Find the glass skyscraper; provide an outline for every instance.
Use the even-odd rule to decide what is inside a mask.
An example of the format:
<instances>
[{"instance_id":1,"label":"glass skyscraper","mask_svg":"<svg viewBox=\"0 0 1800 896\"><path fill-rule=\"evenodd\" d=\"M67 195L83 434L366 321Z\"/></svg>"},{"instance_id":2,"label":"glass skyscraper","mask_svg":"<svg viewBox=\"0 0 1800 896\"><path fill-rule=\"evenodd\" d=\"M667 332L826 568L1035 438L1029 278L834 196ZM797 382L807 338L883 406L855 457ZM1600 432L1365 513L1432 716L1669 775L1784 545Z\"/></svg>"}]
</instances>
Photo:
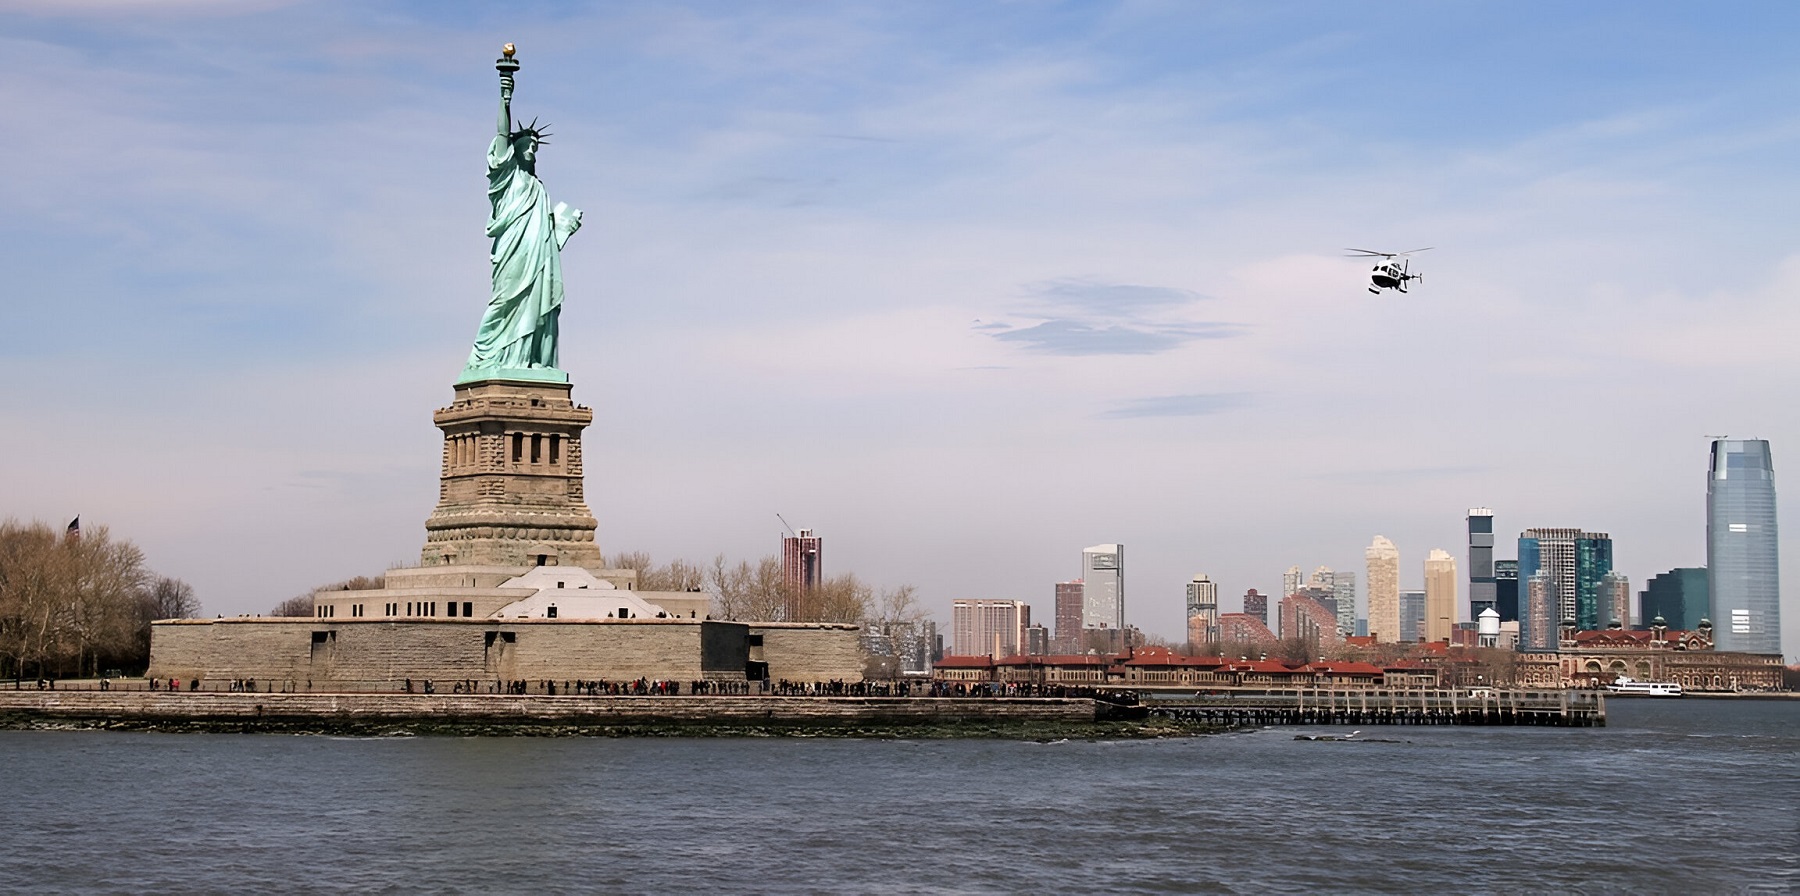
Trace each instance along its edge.
<instances>
[{"instance_id":1,"label":"glass skyscraper","mask_svg":"<svg viewBox=\"0 0 1800 896\"><path fill-rule=\"evenodd\" d=\"M1558 605L1550 608L1554 614L1553 625L1560 625L1563 619L1573 619L1578 630L1596 630L1603 627L1605 620L1600 598L1602 578L1612 571L1612 543L1609 535L1565 528L1535 528L1524 531L1519 539L1517 576L1522 588L1540 571L1547 572L1554 578Z\"/></svg>"},{"instance_id":2,"label":"glass skyscraper","mask_svg":"<svg viewBox=\"0 0 1800 896\"><path fill-rule=\"evenodd\" d=\"M1495 608L1500 614L1502 622L1518 621L1520 617L1519 583L1518 572L1519 565L1517 560L1495 560L1494 564L1495 570Z\"/></svg>"},{"instance_id":3,"label":"glass skyscraper","mask_svg":"<svg viewBox=\"0 0 1800 896\"><path fill-rule=\"evenodd\" d=\"M1427 621L1426 592L1422 590L1402 590L1398 592L1399 615L1399 635L1398 640L1402 643L1417 643L1425 638Z\"/></svg>"},{"instance_id":4,"label":"glass skyscraper","mask_svg":"<svg viewBox=\"0 0 1800 896\"><path fill-rule=\"evenodd\" d=\"M1487 508L1473 508L1468 511L1467 521L1469 557L1469 618L1474 621L1484 609L1495 607L1497 600L1493 552L1494 543L1493 512Z\"/></svg>"},{"instance_id":5,"label":"glass skyscraper","mask_svg":"<svg viewBox=\"0 0 1800 896\"><path fill-rule=\"evenodd\" d=\"M1662 616L1671 630L1694 631L1702 618L1709 618L1707 570L1703 568L1677 568L1653 577L1647 581L1644 589L1639 595L1641 624L1646 627L1658 616Z\"/></svg>"},{"instance_id":6,"label":"glass skyscraper","mask_svg":"<svg viewBox=\"0 0 1800 896\"><path fill-rule=\"evenodd\" d=\"M1779 608L1778 537L1771 453L1768 441L1719 439L1712 443L1707 492L1707 552L1708 588L1717 649L1767 654L1781 654Z\"/></svg>"}]
</instances>

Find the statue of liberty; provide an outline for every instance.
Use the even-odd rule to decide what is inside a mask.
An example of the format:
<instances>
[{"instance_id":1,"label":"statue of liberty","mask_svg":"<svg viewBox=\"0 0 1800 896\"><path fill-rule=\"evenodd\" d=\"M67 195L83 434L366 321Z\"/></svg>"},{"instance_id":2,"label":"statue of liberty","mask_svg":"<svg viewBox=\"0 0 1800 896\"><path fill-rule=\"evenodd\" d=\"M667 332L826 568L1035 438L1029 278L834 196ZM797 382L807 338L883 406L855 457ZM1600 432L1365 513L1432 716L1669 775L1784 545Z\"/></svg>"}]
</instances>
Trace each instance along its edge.
<instances>
[{"instance_id":1,"label":"statue of liberty","mask_svg":"<svg viewBox=\"0 0 1800 896\"><path fill-rule=\"evenodd\" d=\"M513 74L518 68L513 44L507 44L496 66L500 72L501 98L496 135L488 151L488 194L492 206L486 234L491 237L492 293L460 383L493 378L568 382L558 365L558 320L564 293L560 249L581 224L582 213L560 202L552 208L535 170L538 148L547 143L548 131L534 122L514 129L510 106L514 87Z\"/></svg>"}]
</instances>

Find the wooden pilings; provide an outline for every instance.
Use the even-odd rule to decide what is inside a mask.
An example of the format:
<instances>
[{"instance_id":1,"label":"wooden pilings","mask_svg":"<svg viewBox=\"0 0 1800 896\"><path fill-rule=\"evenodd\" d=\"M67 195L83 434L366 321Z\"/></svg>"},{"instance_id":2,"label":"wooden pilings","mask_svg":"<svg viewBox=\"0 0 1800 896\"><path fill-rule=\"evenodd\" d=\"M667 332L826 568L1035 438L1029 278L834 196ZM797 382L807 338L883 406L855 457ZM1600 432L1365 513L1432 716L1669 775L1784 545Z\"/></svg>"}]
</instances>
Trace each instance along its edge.
<instances>
[{"instance_id":1,"label":"wooden pilings","mask_svg":"<svg viewBox=\"0 0 1800 896\"><path fill-rule=\"evenodd\" d=\"M1606 718L1603 694L1587 691L1519 689L1435 689L1413 690L1355 689L1272 689L1258 690L1201 692L1139 691L1151 715L1223 724L1248 725L1541 725L1575 727L1605 726Z\"/></svg>"}]
</instances>

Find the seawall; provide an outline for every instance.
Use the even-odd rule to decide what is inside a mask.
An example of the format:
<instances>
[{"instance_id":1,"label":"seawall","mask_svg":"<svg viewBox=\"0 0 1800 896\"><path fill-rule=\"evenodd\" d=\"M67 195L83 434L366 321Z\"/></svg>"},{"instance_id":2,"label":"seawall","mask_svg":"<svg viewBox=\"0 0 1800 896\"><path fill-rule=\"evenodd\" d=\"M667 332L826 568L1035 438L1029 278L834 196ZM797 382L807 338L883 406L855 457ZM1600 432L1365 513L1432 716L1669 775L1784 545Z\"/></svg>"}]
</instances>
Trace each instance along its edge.
<instances>
[{"instance_id":1,"label":"seawall","mask_svg":"<svg viewBox=\"0 0 1800 896\"><path fill-rule=\"evenodd\" d=\"M139 729L348 733L441 732L445 733L748 734L803 734L898 735L916 731L938 734L1082 733L1097 723L1098 707L1094 700L1069 698L885 698L742 696L567 696L375 694L187 693L112 691L0 691L0 727L94 727Z\"/></svg>"}]
</instances>

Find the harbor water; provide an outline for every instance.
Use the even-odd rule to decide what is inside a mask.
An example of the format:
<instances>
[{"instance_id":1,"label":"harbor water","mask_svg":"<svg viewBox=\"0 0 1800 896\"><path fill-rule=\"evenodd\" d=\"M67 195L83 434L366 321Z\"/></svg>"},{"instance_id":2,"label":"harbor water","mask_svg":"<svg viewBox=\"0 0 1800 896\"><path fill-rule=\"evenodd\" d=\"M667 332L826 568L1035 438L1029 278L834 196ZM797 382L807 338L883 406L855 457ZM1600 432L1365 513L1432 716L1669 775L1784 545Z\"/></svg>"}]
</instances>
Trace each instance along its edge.
<instances>
[{"instance_id":1,"label":"harbor water","mask_svg":"<svg viewBox=\"0 0 1800 896\"><path fill-rule=\"evenodd\" d=\"M1210 737L1137 741L522 738L292 736L51 731L0 731L0 784L7 829L0 841L0 892L660 892L1593 893L1787 893L1800 885L1800 701L1612 699L1607 728L1379 727L1342 741L1295 740L1298 734L1348 735L1351 729L1281 727Z\"/></svg>"}]
</instances>

